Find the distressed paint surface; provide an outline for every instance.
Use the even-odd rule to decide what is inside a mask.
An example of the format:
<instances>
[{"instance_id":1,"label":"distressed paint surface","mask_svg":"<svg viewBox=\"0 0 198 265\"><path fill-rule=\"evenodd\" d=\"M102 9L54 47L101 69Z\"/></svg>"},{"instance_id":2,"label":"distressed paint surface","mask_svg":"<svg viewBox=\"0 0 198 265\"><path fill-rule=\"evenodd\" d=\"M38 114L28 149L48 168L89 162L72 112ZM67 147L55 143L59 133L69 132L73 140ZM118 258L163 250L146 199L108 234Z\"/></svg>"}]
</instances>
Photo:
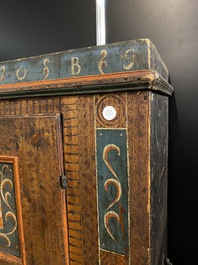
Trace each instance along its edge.
<instances>
[{"instance_id":1,"label":"distressed paint surface","mask_svg":"<svg viewBox=\"0 0 198 265\"><path fill-rule=\"evenodd\" d=\"M80 76L102 74L125 71L129 70L148 69L149 65L148 50L148 43L144 40L137 42L127 42L119 43L96 47L92 47L83 49L61 52L60 56L61 70L60 77Z\"/></svg>"},{"instance_id":2,"label":"distressed paint surface","mask_svg":"<svg viewBox=\"0 0 198 265\"><path fill-rule=\"evenodd\" d=\"M98 197L99 219L100 243L100 248L110 251L122 254L126 254L128 251L128 184L127 161L126 132L126 130L117 130L111 129L107 130L103 129L101 130L97 130L97 166L98 188Z\"/></svg>"},{"instance_id":3,"label":"distressed paint surface","mask_svg":"<svg viewBox=\"0 0 198 265\"><path fill-rule=\"evenodd\" d=\"M152 243L151 260L152 258L151 264L153 265L162 263L163 260L167 252L166 240L167 226L167 180L168 162L167 160L168 154L168 99L166 96L155 94L150 94L151 114L151 178L151 209L153 216L151 220L151 245Z\"/></svg>"},{"instance_id":4,"label":"distressed paint surface","mask_svg":"<svg viewBox=\"0 0 198 265\"><path fill-rule=\"evenodd\" d=\"M33 264L52 265L56 264L63 265L68 264L67 229L65 198L65 190L62 190L60 184L60 177L63 173L62 142L62 133L59 113L52 115L44 116L39 115L35 116L17 117L8 117L0 118L0 122L2 125L2 130L0 130L0 151L5 155L13 155L18 156L19 174L20 179L21 207L23 215L24 238L25 244L25 252L27 256L27 264ZM38 105L34 101L34 112L39 111Z\"/></svg>"},{"instance_id":5,"label":"distressed paint surface","mask_svg":"<svg viewBox=\"0 0 198 265\"><path fill-rule=\"evenodd\" d=\"M51 79L55 79L59 78L59 53L54 53L56 54L52 54L35 57L21 59L17 60L9 61L0 64L0 84L7 84L12 83L27 82L34 81Z\"/></svg>"},{"instance_id":6,"label":"distressed paint surface","mask_svg":"<svg viewBox=\"0 0 198 265\"><path fill-rule=\"evenodd\" d=\"M20 257L20 249L18 229L17 212L16 205L14 177L13 165L12 163L0 162L0 251L7 254L11 254L15 256Z\"/></svg>"},{"instance_id":7,"label":"distressed paint surface","mask_svg":"<svg viewBox=\"0 0 198 265\"><path fill-rule=\"evenodd\" d=\"M141 39L139 40L135 40L117 43L94 47L90 47L76 50L71 50L27 58L4 62L0 62L0 84L7 84L34 81L45 80L83 76L96 75L100 75L118 72L123 72L146 69L149 70L155 70L161 74L163 78L168 79L168 73L166 68L154 46L148 39Z\"/></svg>"}]
</instances>

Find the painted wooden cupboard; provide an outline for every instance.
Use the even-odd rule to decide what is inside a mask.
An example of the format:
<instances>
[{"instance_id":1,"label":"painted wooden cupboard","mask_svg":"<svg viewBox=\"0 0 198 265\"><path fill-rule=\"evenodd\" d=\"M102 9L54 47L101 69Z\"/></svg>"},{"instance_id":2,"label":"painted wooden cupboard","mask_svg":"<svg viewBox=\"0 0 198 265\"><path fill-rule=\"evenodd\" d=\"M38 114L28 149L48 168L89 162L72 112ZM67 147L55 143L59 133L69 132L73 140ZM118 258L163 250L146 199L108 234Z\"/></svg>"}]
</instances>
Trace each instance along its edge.
<instances>
[{"instance_id":1,"label":"painted wooden cupboard","mask_svg":"<svg viewBox=\"0 0 198 265\"><path fill-rule=\"evenodd\" d=\"M167 187L168 125L168 98L173 90L168 81L168 71L151 41L147 39L142 39L76 50L72 50L0 63L0 264L43 265L162 265L166 255Z\"/></svg>"}]
</instances>

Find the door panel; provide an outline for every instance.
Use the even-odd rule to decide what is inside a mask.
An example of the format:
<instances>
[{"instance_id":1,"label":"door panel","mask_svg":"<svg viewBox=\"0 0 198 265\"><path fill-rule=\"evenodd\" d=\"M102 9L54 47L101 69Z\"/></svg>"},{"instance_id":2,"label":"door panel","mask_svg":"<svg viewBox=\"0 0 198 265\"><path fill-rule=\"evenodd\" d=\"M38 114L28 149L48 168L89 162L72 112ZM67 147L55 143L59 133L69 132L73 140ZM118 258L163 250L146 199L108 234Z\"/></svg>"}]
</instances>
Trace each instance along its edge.
<instances>
[{"instance_id":1,"label":"door panel","mask_svg":"<svg viewBox=\"0 0 198 265\"><path fill-rule=\"evenodd\" d=\"M7 264L7 262L14 264L26 264L25 257L24 241L24 237L22 219L21 203L20 198L20 192L18 170L18 161L17 157L5 156L0 156L0 252L0 264Z\"/></svg>"},{"instance_id":2,"label":"door panel","mask_svg":"<svg viewBox=\"0 0 198 265\"><path fill-rule=\"evenodd\" d=\"M63 265L68 264L67 231L67 226L65 196L65 191L60 188L60 176L64 175L63 164L62 137L61 122L60 115L54 114L55 115L44 116L44 115L20 117L12 117L0 118L1 125L0 138L0 154L6 156L14 156L18 157L18 165L20 188L22 215L22 220L24 231L24 247L27 264L35 265L42 264L52 265L56 264ZM0 246L1 253L5 246ZM19 263L8 263L11 264L21 264ZM24 259L22 264L26 264Z\"/></svg>"}]
</instances>

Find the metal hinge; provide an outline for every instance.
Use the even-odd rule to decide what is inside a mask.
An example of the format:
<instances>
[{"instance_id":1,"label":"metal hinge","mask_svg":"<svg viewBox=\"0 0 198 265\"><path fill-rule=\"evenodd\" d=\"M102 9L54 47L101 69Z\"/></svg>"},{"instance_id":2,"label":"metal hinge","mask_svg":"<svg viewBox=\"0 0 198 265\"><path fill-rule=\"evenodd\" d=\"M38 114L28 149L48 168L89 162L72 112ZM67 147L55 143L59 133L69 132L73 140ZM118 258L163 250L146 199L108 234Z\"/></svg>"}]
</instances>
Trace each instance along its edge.
<instances>
[{"instance_id":1,"label":"metal hinge","mask_svg":"<svg viewBox=\"0 0 198 265\"><path fill-rule=\"evenodd\" d=\"M60 177L60 185L62 189L66 189L67 187L67 175L65 174L61 176Z\"/></svg>"}]
</instances>

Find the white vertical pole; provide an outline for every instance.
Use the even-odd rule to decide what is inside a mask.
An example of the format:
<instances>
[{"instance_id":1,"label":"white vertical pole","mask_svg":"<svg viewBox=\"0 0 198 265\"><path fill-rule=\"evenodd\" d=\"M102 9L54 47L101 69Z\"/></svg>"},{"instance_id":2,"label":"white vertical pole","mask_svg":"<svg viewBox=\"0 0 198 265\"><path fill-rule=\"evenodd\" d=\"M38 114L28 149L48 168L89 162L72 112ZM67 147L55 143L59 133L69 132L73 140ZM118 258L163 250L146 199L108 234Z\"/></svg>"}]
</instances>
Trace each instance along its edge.
<instances>
[{"instance_id":1,"label":"white vertical pole","mask_svg":"<svg viewBox=\"0 0 198 265\"><path fill-rule=\"evenodd\" d=\"M96 43L97 45L101 45L106 44L106 29L105 12L105 0L96 0Z\"/></svg>"}]
</instances>

